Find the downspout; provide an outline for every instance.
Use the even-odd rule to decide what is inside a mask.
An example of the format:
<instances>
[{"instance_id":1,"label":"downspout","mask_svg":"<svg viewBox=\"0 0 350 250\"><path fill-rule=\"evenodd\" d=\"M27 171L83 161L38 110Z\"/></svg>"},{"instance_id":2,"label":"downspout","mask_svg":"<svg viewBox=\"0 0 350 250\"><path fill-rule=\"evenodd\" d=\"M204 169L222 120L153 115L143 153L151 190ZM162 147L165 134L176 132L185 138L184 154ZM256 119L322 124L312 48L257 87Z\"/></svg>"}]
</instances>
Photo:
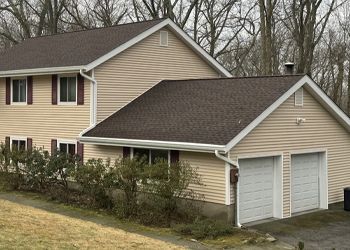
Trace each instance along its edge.
<instances>
[{"instance_id":1,"label":"downspout","mask_svg":"<svg viewBox=\"0 0 350 250\"><path fill-rule=\"evenodd\" d=\"M92 112L90 111L91 116L90 121L90 128L94 126L95 126L96 122L97 118L96 120L97 113L96 111L97 105L97 82L94 76L92 71L92 76L90 76L84 73L83 69L80 69L80 75L84 77L86 79L90 81L91 81L91 99L90 103Z\"/></svg>"},{"instance_id":2,"label":"downspout","mask_svg":"<svg viewBox=\"0 0 350 250\"><path fill-rule=\"evenodd\" d=\"M240 228L242 227L240 223L239 224L238 209L238 196L237 183L236 181L233 185L234 189L234 194L235 200L234 204L235 224L236 227ZM238 174L239 172L239 165L235 162L219 153L219 151L217 150L215 150L215 156L226 163L233 167L234 170L235 168ZM237 179L238 181L238 177L237 175Z\"/></svg>"}]
</instances>

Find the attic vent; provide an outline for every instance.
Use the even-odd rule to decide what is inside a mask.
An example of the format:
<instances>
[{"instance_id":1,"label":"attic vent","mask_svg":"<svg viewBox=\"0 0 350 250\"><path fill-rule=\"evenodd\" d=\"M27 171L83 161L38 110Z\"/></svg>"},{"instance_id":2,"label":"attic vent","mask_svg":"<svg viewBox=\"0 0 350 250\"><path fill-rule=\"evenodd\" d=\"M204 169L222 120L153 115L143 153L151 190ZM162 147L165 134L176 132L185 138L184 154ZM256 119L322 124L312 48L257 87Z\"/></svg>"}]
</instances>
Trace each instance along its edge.
<instances>
[{"instance_id":1,"label":"attic vent","mask_svg":"<svg viewBox=\"0 0 350 250\"><path fill-rule=\"evenodd\" d=\"M297 90L294 95L295 95L295 106L303 106L303 88L301 88Z\"/></svg>"},{"instance_id":2,"label":"attic vent","mask_svg":"<svg viewBox=\"0 0 350 250\"><path fill-rule=\"evenodd\" d=\"M166 31L160 31L160 46L168 46L168 32Z\"/></svg>"}]
</instances>

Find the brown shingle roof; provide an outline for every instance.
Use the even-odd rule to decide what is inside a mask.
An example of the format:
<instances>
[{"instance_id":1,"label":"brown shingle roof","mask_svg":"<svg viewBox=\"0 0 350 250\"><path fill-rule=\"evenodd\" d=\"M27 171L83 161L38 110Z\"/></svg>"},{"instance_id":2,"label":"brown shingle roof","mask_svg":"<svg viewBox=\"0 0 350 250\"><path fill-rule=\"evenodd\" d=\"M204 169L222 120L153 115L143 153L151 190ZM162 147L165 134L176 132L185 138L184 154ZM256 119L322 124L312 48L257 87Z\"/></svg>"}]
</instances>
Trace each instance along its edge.
<instances>
[{"instance_id":1,"label":"brown shingle roof","mask_svg":"<svg viewBox=\"0 0 350 250\"><path fill-rule=\"evenodd\" d=\"M225 145L289 89L303 77L301 74L291 76L255 77L208 79L182 80L164 80L133 101L100 123L94 128L83 135L83 137L95 137L128 139L151 140L184 142Z\"/></svg>"},{"instance_id":2,"label":"brown shingle roof","mask_svg":"<svg viewBox=\"0 0 350 250\"><path fill-rule=\"evenodd\" d=\"M125 24L104 28L100 28L89 30L73 32L27 39L0 54L0 71L43 68L86 65L113 50L148 29L163 21L164 19L140 22L138 23Z\"/></svg>"}]
</instances>

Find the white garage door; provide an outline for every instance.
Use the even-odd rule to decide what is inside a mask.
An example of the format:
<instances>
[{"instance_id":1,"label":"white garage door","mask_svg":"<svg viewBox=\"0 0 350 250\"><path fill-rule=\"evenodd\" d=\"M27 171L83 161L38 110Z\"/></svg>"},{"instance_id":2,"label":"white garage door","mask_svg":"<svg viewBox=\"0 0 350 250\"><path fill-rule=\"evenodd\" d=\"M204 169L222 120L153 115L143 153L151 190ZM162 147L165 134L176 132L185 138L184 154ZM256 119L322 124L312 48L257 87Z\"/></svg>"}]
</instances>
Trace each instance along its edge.
<instances>
[{"instance_id":1,"label":"white garage door","mask_svg":"<svg viewBox=\"0 0 350 250\"><path fill-rule=\"evenodd\" d=\"M273 194L274 172L274 161L272 157L263 158L245 159L239 161L240 168L239 191L240 196L239 201L239 212L240 222L242 223L269 218L273 217Z\"/></svg>"},{"instance_id":2,"label":"white garage door","mask_svg":"<svg viewBox=\"0 0 350 250\"><path fill-rule=\"evenodd\" d=\"M292 162L291 166L292 170L292 213L300 212L313 209L319 208L319 153L310 154L292 155Z\"/></svg>"}]
</instances>

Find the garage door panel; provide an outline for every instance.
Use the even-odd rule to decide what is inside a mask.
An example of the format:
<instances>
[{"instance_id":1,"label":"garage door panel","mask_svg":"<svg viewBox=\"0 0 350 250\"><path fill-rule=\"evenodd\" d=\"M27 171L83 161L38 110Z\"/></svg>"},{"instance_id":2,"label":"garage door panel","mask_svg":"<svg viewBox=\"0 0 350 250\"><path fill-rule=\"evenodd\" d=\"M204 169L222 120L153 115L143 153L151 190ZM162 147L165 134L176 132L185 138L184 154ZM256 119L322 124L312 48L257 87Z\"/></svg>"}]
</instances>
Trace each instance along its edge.
<instances>
[{"instance_id":1,"label":"garage door panel","mask_svg":"<svg viewBox=\"0 0 350 250\"><path fill-rule=\"evenodd\" d=\"M267 158L260 158L240 160L240 208L240 221L243 223L261 219L273 217L273 182L274 178L273 173L273 160L272 156Z\"/></svg>"},{"instance_id":2,"label":"garage door panel","mask_svg":"<svg viewBox=\"0 0 350 250\"><path fill-rule=\"evenodd\" d=\"M292 155L292 213L300 212L317 208L319 207L319 156L316 152L312 154Z\"/></svg>"}]
</instances>

